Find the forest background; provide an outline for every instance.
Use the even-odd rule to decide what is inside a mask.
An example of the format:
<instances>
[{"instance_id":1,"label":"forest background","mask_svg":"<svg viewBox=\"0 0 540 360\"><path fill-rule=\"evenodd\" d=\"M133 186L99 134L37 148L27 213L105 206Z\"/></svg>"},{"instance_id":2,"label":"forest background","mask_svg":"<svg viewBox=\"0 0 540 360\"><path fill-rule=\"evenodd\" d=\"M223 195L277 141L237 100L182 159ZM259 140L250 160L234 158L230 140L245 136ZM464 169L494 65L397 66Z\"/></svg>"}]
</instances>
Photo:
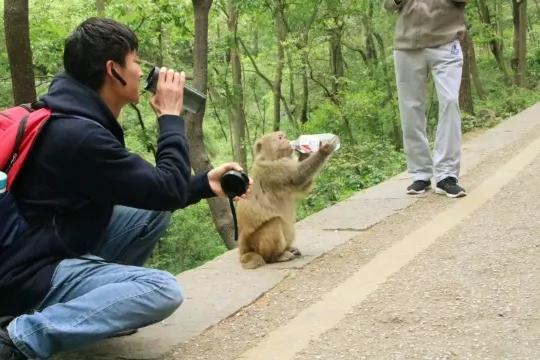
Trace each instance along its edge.
<instances>
[{"instance_id":1,"label":"forest background","mask_svg":"<svg viewBox=\"0 0 540 360\"><path fill-rule=\"evenodd\" d=\"M263 134L280 128L293 138L301 134L332 133L340 136L343 145L316 181L313 191L299 203L298 215L300 219L342 200L405 169L393 64L392 41L396 16L382 10L382 0L194 0L190 1L172 0L4 0L0 41L0 109L34 100L45 93L54 75L62 70L63 42L76 25L91 15L109 17L129 25L139 36L139 52L146 72L154 65L183 69L194 78L191 85L208 94L205 114L186 115L193 170L197 172L209 169L212 165L234 160L249 168L252 157L252 143ZM460 98L464 132L490 127L540 100L540 0L471 0L467 8L468 35L461 41L465 59ZM176 212L166 235L160 242L147 266L168 270L175 273L195 267L234 247L232 219L227 202L222 199L213 199ZM153 163L151 146L156 134L155 118L148 104L148 95L143 95L138 106L143 114L146 131L142 131L134 111L126 108L120 118L129 148ZM438 111L434 88L429 84L427 113L429 139L433 141Z\"/></svg>"}]
</instances>

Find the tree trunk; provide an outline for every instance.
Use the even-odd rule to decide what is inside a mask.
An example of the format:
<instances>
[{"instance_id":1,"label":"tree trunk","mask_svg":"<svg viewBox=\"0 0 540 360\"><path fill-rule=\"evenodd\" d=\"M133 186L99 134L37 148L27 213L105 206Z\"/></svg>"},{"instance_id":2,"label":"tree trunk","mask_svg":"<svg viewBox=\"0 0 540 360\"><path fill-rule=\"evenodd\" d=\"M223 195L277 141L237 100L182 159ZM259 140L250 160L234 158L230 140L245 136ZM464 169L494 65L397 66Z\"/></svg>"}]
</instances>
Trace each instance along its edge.
<instances>
[{"instance_id":1,"label":"tree trunk","mask_svg":"<svg viewBox=\"0 0 540 360\"><path fill-rule=\"evenodd\" d=\"M299 120L303 124L308 121L309 101L309 80L308 82L309 74L309 34L311 27L315 20L319 11L318 7L314 7L312 12L305 22L300 34L297 44L297 48L300 53L302 72L301 70L302 78L302 95L301 99Z\"/></svg>"},{"instance_id":2,"label":"tree trunk","mask_svg":"<svg viewBox=\"0 0 540 360\"><path fill-rule=\"evenodd\" d=\"M377 55L376 45L374 40L373 27L372 22L373 24L373 4L374 3L370 2L366 13L363 17L363 21L365 37L366 49L366 55L368 60L377 60L378 56Z\"/></svg>"},{"instance_id":3,"label":"tree trunk","mask_svg":"<svg viewBox=\"0 0 540 360\"><path fill-rule=\"evenodd\" d=\"M303 124L308 121L309 95L309 85L308 80L309 72L308 61L309 63L308 40L308 33L306 32L302 34L302 43L303 45L301 49L302 69L302 90L303 88L302 96L302 100L300 116L300 122Z\"/></svg>"},{"instance_id":4,"label":"tree trunk","mask_svg":"<svg viewBox=\"0 0 540 360\"><path fill-rule=\"evenodd\" d=\"M274 112L274 123L273 127L274 131L280 130L281 107L282 87L283 70L285 61L284 57L284 43L286 39L286 28L284 16L284 5L282 0L275 0L275 14L275 26L277 45L277 63L273 86Z\"/></svg>"},{"instance_id":5,"label":"tree trunk","mask_svg":"<svg viewBox=\"0 0 540 360\"><path fill-rule=\"evenodd\" d=\"M339 80L343 77L344 73L344 63L342 49L342 43L343 23L339 16L333 17L334 25L332 28L328 30L330 35L329 50L330 63L331 73L333 78L332 85L332 91L333 95L337 95L339 92Z\"/></svg>"},{"instance_id":6,"label":"tree trunk","mask_svg":"<svg viewBox=\"0 0 540 360\"><path fill-rule=\"evenodd\" d=\"M473 101L472 97L471 84L471 76L470 65L471 61L470 50L470 35L466 31L464 35L460 40L463 53L463 62L462 75L459 96L459 100L460 108L464 111L470 114L474 114Z\"/></svg>"},{"instance_id":7,"label":"tree trunk","mask_svg":"<svg viewBox=\"0 0 540 360\"><path fill-rule=\"evenodd\" d=\"M497 20L493 21L489 11L489 7L486 5L485 0L477 0L477 4L479 16L482 23L486 25L488 29L492 32L491 36L491 40L489 41L490 49L494 56L496 61L499 68L502 72L505 80L508 84L511 82L510 72L507 65L503 55L503 47L502 38L500 35L501 27L497 25L498 21Z\"/></svg>"},{"instance_id":8,"label":"tree trunk","mask_svg":"<svg viewBox=\"0 0 540 360\"><path fill-rule=\"evenodd\" d=\"M4 0L4 21L6 42L6 46L9 62L11 74L13 98L15 104L19 104L32 102L36 100L35 79L33 69L33 65L32 54L29 35L29 15L28 0Z\"/></svg>"},{"instance_id":9,"label":"tree trunk","mask_svg":"<svg viewBox=\"0 0 540 360\"><path fill-rule=\"evenodd\" d=\"M105 13L105 10L106 0L96 0L96 6L97 14L99 17L103 17Z\"/></svg>"},{"instance_id":10,"label":"tree trunk","mask_svg":"<svg viewBox=\"0 0 540 360\"><path fill-rule=\"evenodd\" d=\"M227 26L228 24L228 29L232 36L232 40L230 44L230 59L232 71L232 79L233 87L231 103L231 112L233 151L235 161L239 162L244 169L247 169L245 115L244 110L244 99L242 79L242 66L240 56L237 36L238 24L238 9L234 1L230 1L229 5Z\"/></svg>"},{"instance_id":11,"label":"tree trunk","mask_svg":"<svg viewBox=\"0 0 540 360\"><path fill-rule=\"evenodd\" d=\"M516 85L522 87L527 87L527 61L526 57L527 51L527 0L512 0L513 10L514 36L514 55L512 61L513 68L515 72L514 80Z\"/></svg>"},{"instance_id":12,"label":"tree trunk","mask_svg":"<svg viewBox=\"0 0 540 360\"><path fill-rule=\"evenodd\" d=\"M480 80L478 66L477 67L475 48L473 41L473 39L468 32L466 34L468 41L467 40L468 46L468 52L470 61L469 64L471 77L478 96L481 100L485 100L487 97L484 89Z\"/></svg>"},{"instance_id":13,"label":"tree trunk","mask_svg":"<svg viewBox=\"0 0 540 360\"><path fill-rule=\"evenodd\" d=\"M204 93L207 91L208 75L208 17L209 11L212 5L212 0L192 0L194 10L195 26L194 61L194 73L193 86ZM189 139L190 153L190 158L193 169L198 173L208 171L212 168L204 143L202 122L204 117L204 111L198 114L189 114L187 117L187 138ZM213 219L217 229L225 244L230 249L235 247L233 223L227 200L220 198L213 198L208 200Z\"/></svg>"},{"instance_id":14,"label":"tree trunk","mask_svg":"<svg viewBox=\"0 0 540 360\"><path fill-rule=\"evenodd\" d=\"M160 17L157 27L158 42L159 46L159 51L157 61L157 66L161 67L164 66L164 50L163 29L163 24Z\"/></svg>"}]
</instances>

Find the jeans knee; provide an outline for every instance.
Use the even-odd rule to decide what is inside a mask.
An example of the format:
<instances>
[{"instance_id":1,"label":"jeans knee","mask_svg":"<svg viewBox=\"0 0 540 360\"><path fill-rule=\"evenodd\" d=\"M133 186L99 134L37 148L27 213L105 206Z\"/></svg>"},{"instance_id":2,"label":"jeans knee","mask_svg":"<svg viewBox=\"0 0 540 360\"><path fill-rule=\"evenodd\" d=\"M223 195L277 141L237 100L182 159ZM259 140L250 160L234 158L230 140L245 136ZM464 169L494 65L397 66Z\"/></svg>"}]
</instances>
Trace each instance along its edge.
<instances>
[{"instance_id":1,"label":"jeans knee","mask_svg":"<svg viewBox=\"0 0 540 360\"><path fill-rule=\"evenodd\" d=\"M159 294L159 304L160 310L168 315L172 314L183 302L184 298L182 289L180 285L177 281L175 277L169 273L162 271L158 271L160 279L161 285L158 292Z\"/></svg>"},{"instance_id":2,"label":"jeans knee","mask_svg":"<svg viewBox=\"0 0 540 360\"><path fill-rule=\"evenodd\" d=\"M170 222L171 216L171 212L167 211L155 211L152 215L153 219L152 223L154 224L154 228L160 232L164 232L167 228Z\"/></svg>"}]
</instances>

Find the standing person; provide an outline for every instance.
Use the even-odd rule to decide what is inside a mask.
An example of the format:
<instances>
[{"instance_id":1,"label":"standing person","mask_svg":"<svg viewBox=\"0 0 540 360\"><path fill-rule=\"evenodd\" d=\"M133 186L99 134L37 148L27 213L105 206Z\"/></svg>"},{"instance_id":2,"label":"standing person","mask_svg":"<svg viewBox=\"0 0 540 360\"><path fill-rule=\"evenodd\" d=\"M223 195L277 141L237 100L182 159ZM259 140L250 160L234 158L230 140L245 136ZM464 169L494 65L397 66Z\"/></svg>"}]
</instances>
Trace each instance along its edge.
<instances>
[{"instance_id":1,"label":"standing person","mask_svg":"<svg viewBox=\"0 0 540 360\"><path fill-rule=\"evenodd\" d=\"M182 302L183 294L175 278L170 273L141 267L170 221L170 212L216 195L225 196L220 185L221 176L230 169L242 170L237 163L225 164L206 173L192 176L184 122L181 118L185 74L161 68L156 91L150 102L157 116L159 134L155 167L125 148L123 132L117 120L123 106L139 100L139 83L142 73L137 53L138 41L135 34L125 26L110 19L90 18L78 26L66 41L64 53L65 72L54 79L47 94L41 99L54 113L37 141L12 191L26 228L8 245L0 247L0 317L11 318L0 330L0 360L13 360L31 358L46 359L61 351L71 349L157 322L169 316Z\"/></svg>"},{"instance_id":2,"label":"standing person","mask_svg":"<svg viewBox=\"0 0 540 360\"><path fill-rule=\"evenodd\" d=\"M405 152L407 157L408 170L412 177L413 182L407 189L407 194L418 194L423 193L430 188L433 174L436 182L435 192L454 198L465 196L466 192L458 183L461 158L461 120L459 108L459 92L463 62L463 56L458 38L466 31L465 23L464 8L468 0L384 0L384 6L386 10L400 13L395 30L394 51L395 68ZM426 134L427 121L425 111L428 72L431 72L435 85L439 106L439 116L433 156L431 155Z\"/></svg>"}]
</instances>

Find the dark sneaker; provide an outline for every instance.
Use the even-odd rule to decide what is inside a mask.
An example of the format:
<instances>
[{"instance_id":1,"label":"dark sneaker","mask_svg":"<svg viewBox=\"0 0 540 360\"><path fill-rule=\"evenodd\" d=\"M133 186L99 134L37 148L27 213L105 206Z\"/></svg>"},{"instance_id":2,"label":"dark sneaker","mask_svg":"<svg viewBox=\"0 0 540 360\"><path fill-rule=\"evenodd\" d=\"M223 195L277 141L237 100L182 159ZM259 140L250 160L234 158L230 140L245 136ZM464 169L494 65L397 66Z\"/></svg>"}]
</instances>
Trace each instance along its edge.
<instances>
[{"instance_id":1,"label":"dark sneaker","mask_svg":"<svg viewBox=\"0 0 540 360\"><path fill-rule=\"evenodd\" d=\"M415 180L411 185L407 187L407 194L411 194L411 195L424 193L431 188L431 183L428 179L428 181L420 180Z\"/></svg>"},{"instance_id":2,"label":"dark sneaker","mask_svg":"<svg viewBox=\"0 0 540 360\"><path fill-rule=\"evenodd\" d=\"M28 358L20 352L16 347L12 341L8 334L4 329L0 328L0 359L5 360L25 360Z\"/></svg>"},{"instance_id":3,"label":"dark sneaker","mask_svg":"<svg viewBox=\"0 0 540 360\"><path fill-rule=\"evenodd\" d=\"M466 191L461 187L457 183L457 179L453 177L447 177L436 184L435 192L438 194L442 194L448 197L453 198L463 197L467 195Z\"/></svg>"},{"instance_id":4,"label":"dark sneaker","mask_svg":"<svg viewBox=\"0 0 540 360\"><path fill-rule=\"evenodd\" d=\"M125 330L117 333L111 336L112 337L120 337L129 336L134 334L138 332L138 329L128 329L130 330Z\"/></svg>"}]
</instances>

